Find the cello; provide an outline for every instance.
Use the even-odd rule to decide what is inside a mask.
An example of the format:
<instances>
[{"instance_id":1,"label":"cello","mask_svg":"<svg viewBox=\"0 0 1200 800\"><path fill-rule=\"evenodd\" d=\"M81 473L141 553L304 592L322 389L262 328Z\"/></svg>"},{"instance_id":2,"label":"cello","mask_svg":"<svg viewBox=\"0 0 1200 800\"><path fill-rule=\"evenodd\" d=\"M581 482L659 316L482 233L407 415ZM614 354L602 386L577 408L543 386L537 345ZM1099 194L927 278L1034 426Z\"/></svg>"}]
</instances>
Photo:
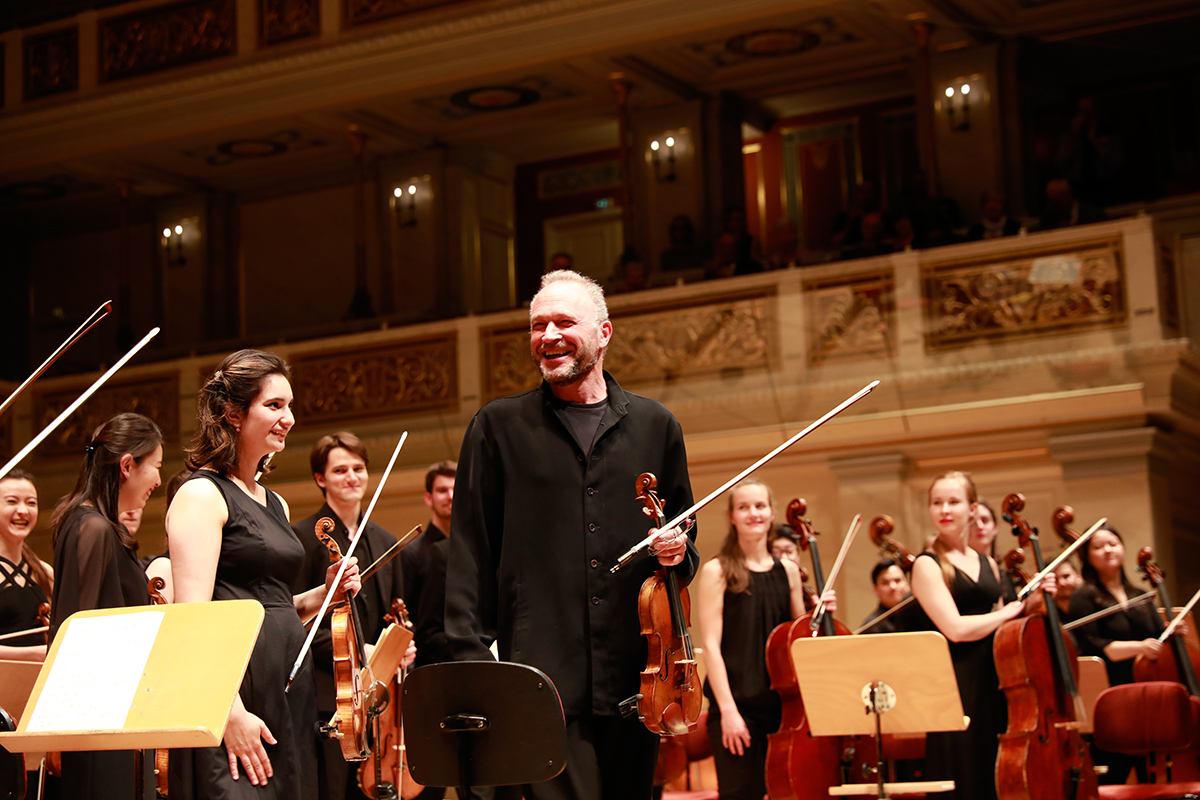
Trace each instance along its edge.
<instances>
[{"instance_id":1,"label":"cello","mask_svg":"<svg viewBox=\"0 0 1200 800\"><path fill-rule=\"evenodd\" d=\"M779 731L767 735L768 744L765 773L768 796L773 800L815 800L828 798L830 787L841 784L852 760L852 752L848 753L841 737L812 737L791 655L791 643L796 639L813 635L810 626L814 612L810 612L789 623L780 624L769 635L765 651L771 689L780 696L782 709ZM810 521L803 517L808 505L804 499L798 498L789 502L785 517L799 535L801 549L809 551L812 561L812 572L819 596L824 593L825 583L815 532ZM818 630L820 635L849 635L851 630L827 613L822 616Z\"/></svg>"},{"instance_id":2,"label":"cello","mask_svg":"<svg viewBox=\"0 0 1200 800\"><path fill-rule=\"evenodd\" d=\"M1150 660L1139 654L1134 663L1134 678L1136 682L1155 681L1170 681L1180 683L1187 689L1194 705L1200 703L1200 683L1197 679L1197 665L1200 661L1200 655L1181 633L1177 631L1168 637L1170 645L1163 648L1157 660ZM1139 549L1136 568L1157 591L1159 601L1169 616L1172 612L1173 607L1161 568L1153 561L1153 551L1149 546ZM1165 780L1200 781L1200 749L1194 747L1186 752L1166 756Z\"/></svg>"},{"instance_id":3,"label":"cello","mask_svg":"<svg viewBox=\"0 0 1200 800\"><path fill-rule=\"evenodd\" d=\"M693 645L689 634L690 616L690 599L686 589L679 587L675 571L669 567L662 567L644 582L639 592L639 620L648 644L647 668L641 672L637 708L638 716L650 731L664 736L677 736L687 733L696 727L700 716L702 700ZM666 524L665 515L656 491L657 479L652 473L643 473L636 478L637 499L644 504L643 513L655 518L660 528Z\"/></svg>"},{"instance_id":4,"label":"cello","mask_svg":"<svg viewBox=\"0 0 1200 800\"><path fill-rule=\"evenodd\" d=\"M904 545L891 538L890 534L894 531L894 519L886 514L875 517L871 522L869 528L869 533L872 543L896 561L906 575L910 575L916 559Z\"/></svg>"},{"instance_id":5,"label":"cello","mask_svg":"<svg viewBox=\"0 0 1200 800\"><path fill-rule=\"evenodd\" d=\"M1062 629L1057 606L1050 595L1044 592L1044 613L1031 614L1003 623L995 634L993 647L996 669L1008 705L1008 729L1001 735L994 776L999 800L1095 800L1099 794L1089 746L1080 736L1079 728L1086 715L1077 686L1078 669L1074 643ZM1003 518L1011 524L1022 548L1031 547L1039 572L1046 568L1036 530L1019 513L1026 506L1023 494L1009 494L1002 503Z\"/></svg>"}]
</instances>

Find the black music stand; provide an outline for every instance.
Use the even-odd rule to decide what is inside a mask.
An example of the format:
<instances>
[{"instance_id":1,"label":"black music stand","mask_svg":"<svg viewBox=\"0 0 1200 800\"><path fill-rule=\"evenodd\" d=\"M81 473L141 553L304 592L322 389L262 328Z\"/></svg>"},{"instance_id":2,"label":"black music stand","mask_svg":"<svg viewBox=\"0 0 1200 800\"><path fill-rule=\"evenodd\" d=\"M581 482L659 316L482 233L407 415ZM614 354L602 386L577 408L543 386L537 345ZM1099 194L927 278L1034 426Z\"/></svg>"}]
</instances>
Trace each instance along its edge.
<instances>
[{"instance_id":1,"label":"black music stand","mask_svg":"<svg viewBox=\"0 0 1200 800\"><path fill-rule=\"evenodd\" d=\"M874 783L850 784L829 788L830 795L874 795L880 800L886 800L890 793L930 793L954 790L954 781L885 782L881 734L892 734L963 730L967 728L946 639L936 631L870 635L801 638L791 643L791 656L813 736L875 735L877 764Z\"/></svg>"},{"instance_id":2,"label":"black music stand","mask_svg":"<svg viewBox=\"0 0 1200 800\"><path fill-rule=\"evenodd\" d=\"M460 798L470 798L470 787L528 784L552 779L565 768L567 755L565 720L558 692L546 674L530 666L508 662L468 661L429 665L413 671L403 682L402 716L411 777L426 786L457 786Z\"/></svg>"}]
</instances>

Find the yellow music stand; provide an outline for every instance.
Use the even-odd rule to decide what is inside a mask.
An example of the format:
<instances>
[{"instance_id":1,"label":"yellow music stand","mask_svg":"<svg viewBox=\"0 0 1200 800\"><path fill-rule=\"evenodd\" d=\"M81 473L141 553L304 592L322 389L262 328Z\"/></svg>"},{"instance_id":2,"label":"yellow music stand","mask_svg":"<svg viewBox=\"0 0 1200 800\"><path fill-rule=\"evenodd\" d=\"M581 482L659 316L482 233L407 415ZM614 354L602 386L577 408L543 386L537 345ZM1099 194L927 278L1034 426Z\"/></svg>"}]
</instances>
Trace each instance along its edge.
<instances>
[{"instance_id":1,"label":"yellow music stand","mask_svg":"<svg viewBox=\"0 0 1200 800\"><path fill-rule=\"evenodd\" d=\"M16 732L0 733L0 745L12 752L107 750L207 747L219 745L235 696L239 690L265 611L254 599L84 611L73 615L62 625L41 668Z\"/></svg>"},{"instance_id":2,"label":"yellow music stand","mask_svg":"<svg viewBox=\"0 0 1200 800\"><path fill-rule=\"evenodd\" d=\"M873 795L884 800L892 793L928 793L954 790L954 781L885 782L883 776L882 734L923 733L933 731L961 731L967 728L946 638L935 632L912 632L862 636L833 636L796 639L791 646L791 656L813 736L871 735L876 737L877 770L875 784L849 784L829 788L830 795Z\"/></svg>"}]
</instances>

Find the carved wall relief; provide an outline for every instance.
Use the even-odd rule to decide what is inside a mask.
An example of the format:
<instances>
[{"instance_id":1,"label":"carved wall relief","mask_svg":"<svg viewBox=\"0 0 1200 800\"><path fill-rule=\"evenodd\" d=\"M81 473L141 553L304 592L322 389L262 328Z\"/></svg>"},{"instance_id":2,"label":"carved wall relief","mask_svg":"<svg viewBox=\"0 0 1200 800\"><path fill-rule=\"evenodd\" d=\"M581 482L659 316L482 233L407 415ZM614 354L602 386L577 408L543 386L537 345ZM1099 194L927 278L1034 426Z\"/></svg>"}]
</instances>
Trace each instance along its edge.
<instances>
[{"instance_id":1,"label":"carved wall relief","mask_svg":"<svg viewBox=\"0 0 1200 800\"><path fill-rule=\"evenodd\" d=\"M345 22L351 26L368 23L416 11L453 4L460 0L345 0Z\"/></svg>"},{"instance_id":2,"label":"carved wall relief","mask_svg":"<svg viewBox=\"0 0 1200 800\"><path fill-rule=\"evenodd\" d=\"M686 378L708 377L731 370L768 368L777 351L774 316L770 305L776 291L773 287L756 293L724 298L699 298L685 305L678 304L613 316L614 335L605 355L605 366L623 386L630 386ZM513 327L482 332L483 374L484 395L487 400L518 393L537 386L541 382L529 350L529 329Z\"/></svg>"},{"instance_id":3,"label":"carved wall relief","mask_svg":"<svg viewBox=\"0 0 1200 800\"><path fill-rule=\"evenodd\" d=\"M456 338L452 332L436 338L401 342L376 348L337 352L298 354L291 360L296 418L306 424L390 416L437 410L456 410L458 405Z\"/></svg>"},{"instance_id":4,"label":"carved wall relief","mask_svg":"<svg viewBox=\"0 0 1200 800\"><path fill-rule=\"evenodd\" d=\"M24 39L24 97L29 100L78 89L79 83L78 26L68 28Z\"/></svg>"},{"instance_id":5,"label":"carved wall relief","mask_svg":"<svg viewBox=\"0 0 1200 800\"><path fill-rule=\"evenodd\" d=\"M314 35L320 32L320 0L260 0L260 32L261 40L268 45Z\"/></svg>"},{"instance_id":6,"label":"carved wall relief","mask_svg":"<svg viewBox=\"0 0 1200 800\"><path fill-rule=\"evenodd\" d=\"M106 82L170 68L198 61L236 53L236 0L193 0L168 6L154 7L131 14L102 20L99 24L100 80Z\"/></svg>"},{"instance_id":7,"label":"carved wall relief","mask_svg":"<svg viewBox=\"0 0 1200 800\"><path fill-rule=\"evenodd\" d=\"M114 415L126 412L139 413L154 421L162 431L167 447L179 443L180 433L178 376L172 374L133 381L106 385L100 389L43 442L35 452L40 457L67 455L77 455L81 458L94 430ZM89 384L83 383L75 387L34 395L34 429L40 431L70 405Z\"/></svg>"},{"instance_id":8,"label":"carved wall relief","mask_svg":"<svg viewBox=\"0 0 1200 800\"><path fill-rule=\"evenodd\" d=\"M895 320L894 279L889 271L804 282L805 312L809 345L809 363L815 365L830 360L855 358L882 355L887 356L895 352Z\"/></svg>"},{"instance_id":9,"label":"carved wall relief","mask_svg":"<svg viewBox=\"0 0 1200 800\"><path fill-rule=\"evenodd\" d=\"M983 339L1008 340L1047 334L1124 325L1127 317L1123 260L1120 240L1115 239L1077 245L1057 251L1033 253L1001 262L980 261L929 265L923 269L926 316L926 347L932 349L955 347Z\"/></svg>"}]
</instances>

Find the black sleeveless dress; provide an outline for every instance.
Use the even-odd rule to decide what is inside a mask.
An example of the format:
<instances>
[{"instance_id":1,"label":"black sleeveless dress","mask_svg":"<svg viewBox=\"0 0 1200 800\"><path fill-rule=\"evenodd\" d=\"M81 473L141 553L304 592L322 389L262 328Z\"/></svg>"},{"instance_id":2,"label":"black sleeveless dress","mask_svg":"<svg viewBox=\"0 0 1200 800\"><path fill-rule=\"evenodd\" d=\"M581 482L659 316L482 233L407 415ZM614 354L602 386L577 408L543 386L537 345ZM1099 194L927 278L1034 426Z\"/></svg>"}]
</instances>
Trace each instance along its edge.
<instances>
[{"instance_id":1,"label":"black sleeveless dress","mask_svg":"<svg viewBox=\"0 0 1200 800\"><path fill-rule=\"evenodd\" d=\"M261 718L279 743L273 745L263 742L274 773L265 786L253 787L239 762L239 780L232 780L225 747L171 750L168 791L172 800L205 800L241 798L292 800L314 800L317 796L317 743L314 725L317 713L311 654L307 656L287 695L284 690L289 672L305 640L306 633L294 606L291 585L303 565L304 549L288 523L280 498L268 489L265 508L232 481L207 470L199 470L188 480L210 480L221 492L229 512L223 532L212 600L254 599L263 604L266 613L239 693L247 710Z\"/></svg>"},{"instance_id":2,"label":"black sleeveless dress","mask_svg":"<svg viewBox=\"0 0 1200 800\"><path fill-rule=\"evenodd\" d=\"M721 652L734 700L751 736L751 742L741 757L733 755L721 744L721 714L709 684L705 681L704 692L709 700L708 733L714 754L721 798L759 800L766 794L764 773L767 745L766 736L779 730L781 715L781 700L770 687L770 676L766 665L765 646L770 633L778 625L791 620L790 592L786 570L776 557L771 570L764 572L750 571L749 591L738 593L724 592Z\"/></svg>"},{"instance_id":3,"label":"black sleeveless dress","mask_svg":"<svg viewBox=\"0 0 1200 800\"><path fill-rule=\"evenodd\" d=\"M964 712L971 719L968 731L928 733L926 743L926 774L928 779L953 779L956 783L956 791L937 795L948 800L992 800L996 799L995 767L998 750L998 735L1007 728L1007 704L999 685L993 653L993 635L971 642L948 642ZM950 589L960 615L976 615L990 612L1003 592L990 565L982 555L977 554L981 562L978 582L955 567L955 579ZM936 556L926 552L918 556L938 560Z\"/></svg>"},{"instance_id":4,"label":"black sleeveless dress","mask_svg":"<svg viewBox=\"0 0 1200 800\"><path fill-rule=\"evenodd\" d=\"M40 605L48 600L42 588L35 582L30 567L24 557L16 564L0 555L0 635L38 627L38 612ZM45 644L45 633L36 633L4 641L4 645L16 647L36 646Z\"/></svg>"}]
</instances>

